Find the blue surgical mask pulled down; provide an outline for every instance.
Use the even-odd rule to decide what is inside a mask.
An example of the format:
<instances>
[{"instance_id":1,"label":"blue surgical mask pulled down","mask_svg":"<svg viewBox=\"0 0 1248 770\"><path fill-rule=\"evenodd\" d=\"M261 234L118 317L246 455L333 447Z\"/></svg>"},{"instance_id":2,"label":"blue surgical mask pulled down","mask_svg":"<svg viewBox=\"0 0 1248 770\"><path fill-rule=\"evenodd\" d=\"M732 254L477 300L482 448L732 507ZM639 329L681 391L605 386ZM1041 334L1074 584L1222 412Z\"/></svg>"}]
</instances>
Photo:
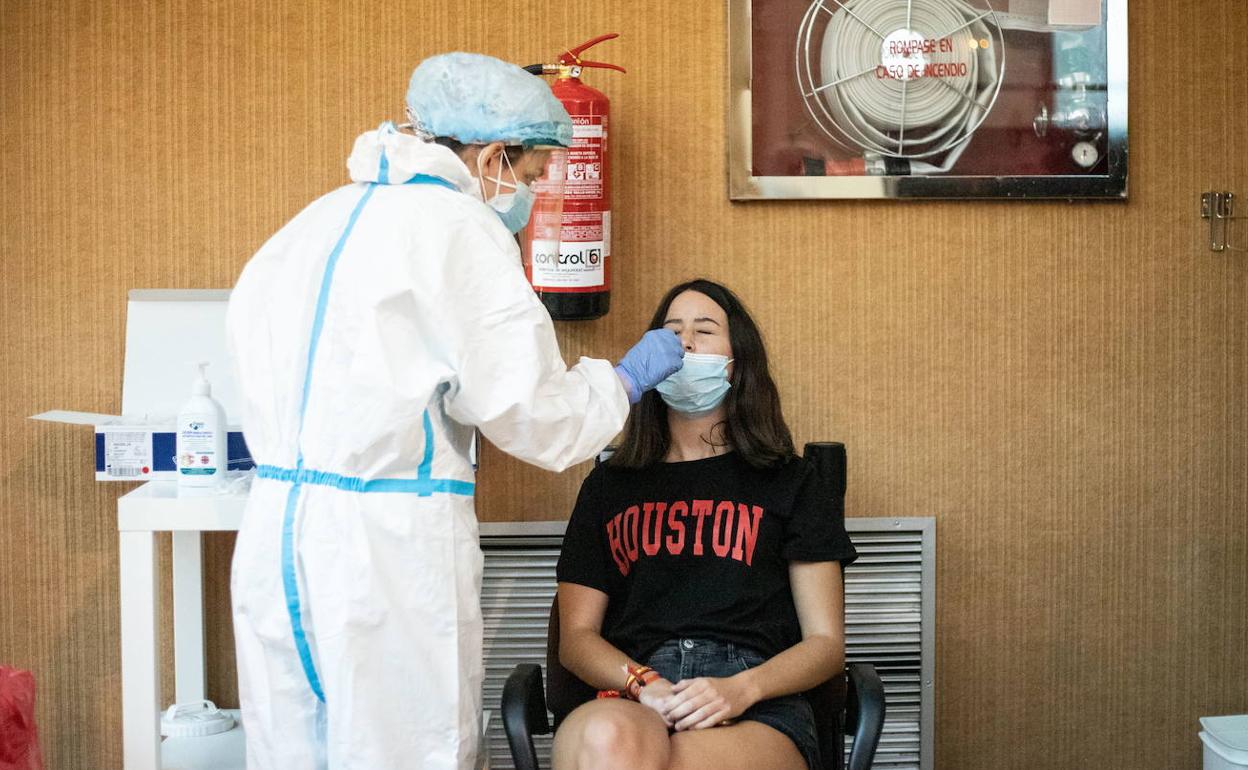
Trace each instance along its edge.
<instances>
[{"instance_id":1,"label":"blue surgical mask pulled down","mask_svg":"<svg viewBox=\"0 0 1248 770\"><path fill-rule=\"evenodd\" d=\"M507 168L511 173L514 182L507 182L498 177L488 178L488 181L495 183L496 194L485 199L486 204L495 210L503 224L513 234L519 233L528 223L535 198L535 194L529 185L519 181L516 177L507 154L503 151L502 156ZM505 193L497 192L504 188L511 188L515 192ZM484 179L478 158L478 172ZM484 196L484 180L482 186Z\"/></svg>"},{"instance_id":2,"label":"blue surgical mask pulled down","mask_svg":"<svg viewBox=\"0 0 1248 770\"><path fill-rule=\"evenodd\" d=\"M682 368L658 385L657 389L665 403L672 409L690 417L697 417L710 412L720 405L729 390L727 367L732 360L724 355L685 353Z\"/></svg>"}]
</instances>

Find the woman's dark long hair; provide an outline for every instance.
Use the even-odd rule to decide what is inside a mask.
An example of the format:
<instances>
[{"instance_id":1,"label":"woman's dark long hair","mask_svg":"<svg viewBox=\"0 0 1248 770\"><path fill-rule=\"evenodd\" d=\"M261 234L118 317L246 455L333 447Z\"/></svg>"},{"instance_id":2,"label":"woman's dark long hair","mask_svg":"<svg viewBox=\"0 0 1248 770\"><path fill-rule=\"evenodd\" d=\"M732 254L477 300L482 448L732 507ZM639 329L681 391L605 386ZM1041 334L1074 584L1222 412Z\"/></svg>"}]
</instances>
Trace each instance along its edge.
<instances>
[{"instance_id":1,"label":"woman's dark long hair","mask_svg":"<svg viewBox=\"0 0 1248 770\"><path fill-rule=\"evenodd\" d=\"M783 464L795 455L791 433L783 417L778 391L769 372L767 356L761 333L741 301L727 288L706 279L696 279L671 288L658 305L649 325L650 329L662 328L672 301L683 292L692 290L704 294L719 305L726 313L734 366L729 389L724 401L725 415L723 434L726 441L751 466L765 468ZM663 460L669 448L668 408L657 391L651 390L645 394L629 415L624 440L608 461L612 465L629 468L640 468Z\"/></svg>"}]
</instances>

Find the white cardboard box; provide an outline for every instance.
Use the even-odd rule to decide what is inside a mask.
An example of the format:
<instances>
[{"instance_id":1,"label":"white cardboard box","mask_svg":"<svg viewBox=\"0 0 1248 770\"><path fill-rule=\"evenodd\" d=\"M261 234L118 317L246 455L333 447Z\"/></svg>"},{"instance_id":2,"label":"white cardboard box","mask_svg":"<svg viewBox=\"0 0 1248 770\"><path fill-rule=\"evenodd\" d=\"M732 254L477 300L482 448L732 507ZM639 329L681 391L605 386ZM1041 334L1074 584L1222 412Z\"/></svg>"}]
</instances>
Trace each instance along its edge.
<instances>
[{"instance_id":1,"label":"white cardboard box","mask_svg":"<svg viewBox=\"0 0 1248 770\"><path fill-rule=\"evenodd\" d=\"M190 397L196 362L207 361L212 394L225 410L227 420L237 419L238 398L226 342L225 315L230 290L133 290L128 293L125 356L121 416L78 411L52 410L32 418L95 427L95 475L97 480L144 481L156 479L176 479L174 456L176 415ZM231 425L228 435L229 470L243 470L253 467L240 428Z\"/></svg>"}]
</instances>

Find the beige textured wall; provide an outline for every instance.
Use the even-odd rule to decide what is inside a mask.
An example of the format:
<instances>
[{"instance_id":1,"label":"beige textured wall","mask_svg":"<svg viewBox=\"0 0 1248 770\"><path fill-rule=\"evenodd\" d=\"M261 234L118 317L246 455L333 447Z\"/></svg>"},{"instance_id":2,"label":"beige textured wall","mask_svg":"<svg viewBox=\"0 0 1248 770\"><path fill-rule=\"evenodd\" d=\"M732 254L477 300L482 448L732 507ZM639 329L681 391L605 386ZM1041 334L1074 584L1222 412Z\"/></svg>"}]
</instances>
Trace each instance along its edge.
<instances>
[{"instance_id":1,"label":"beige textured wall","mask_svg":"<svg viewBox=\"0 0 1248 770\"><path fill-rule=\"evenodd\" d=\"M621 355L667 285L699 272L721 279L748 300L768 334L788 415L799 440L838 439L851 451L850 515L932 515L939 518L937 756L939 768L1198 768L1197 715L1248 711L1248 256L1208 253L1195 203L1202 189L1232 189L1248 197L1248 90L1238 69L1248 18L1243 2L1137 2L1131 9L1131 201L1127 205L1047 203L728 203L724 181L725 4L591 1L509 4L478 2L23 2L0 0L0 152L2 156L0 351L0 661L33 669L40 683L40 720L49 768L120 767L119 673L115 499L125 487L92 482L87 433L24 419L47 408L118 409L126 289L140 287L225 287L260 243L312 198L344 181L344 157L356 133L399 115L409 69L426 54L463 47L530 62L604 30L624 33L600 53L631 71L592 75L614 100L617 277L612 314L599 322L559 327L566 355ZM485 520L565 518L583 469L554 477L489 452L484 457L479 508ZM207 538L211 696L227 705L236 699L226 595L231 536Z\"/></svg>"}]
</instances>

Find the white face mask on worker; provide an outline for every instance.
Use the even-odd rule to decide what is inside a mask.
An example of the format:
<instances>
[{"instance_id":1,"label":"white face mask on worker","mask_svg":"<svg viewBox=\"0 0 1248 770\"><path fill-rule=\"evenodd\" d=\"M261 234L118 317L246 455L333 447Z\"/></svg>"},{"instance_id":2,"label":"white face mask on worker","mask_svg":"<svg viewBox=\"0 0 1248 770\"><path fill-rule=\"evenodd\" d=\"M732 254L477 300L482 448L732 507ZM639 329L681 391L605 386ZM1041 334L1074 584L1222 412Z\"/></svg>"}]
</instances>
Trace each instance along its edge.
<instances>
[{"instance_id":1,"label":"white face mask on worker","mask_svg":"<svg viewBox=\"0 0 1248 770\"><path fill-rule=\"evenodd\" d=\"M514 234L520 232L528 224L535 198L535 194L529 185L519 181L505 149L501 153L503 160L514 182L506 182L500 177L485 177L479 154L477 161L478 177L480 181L484 201L495 210L503 224ZM485 181L494 182L494 195L486 195ZM505 187L515 192L501 192Z\"/></svg>"}]
</instances>

